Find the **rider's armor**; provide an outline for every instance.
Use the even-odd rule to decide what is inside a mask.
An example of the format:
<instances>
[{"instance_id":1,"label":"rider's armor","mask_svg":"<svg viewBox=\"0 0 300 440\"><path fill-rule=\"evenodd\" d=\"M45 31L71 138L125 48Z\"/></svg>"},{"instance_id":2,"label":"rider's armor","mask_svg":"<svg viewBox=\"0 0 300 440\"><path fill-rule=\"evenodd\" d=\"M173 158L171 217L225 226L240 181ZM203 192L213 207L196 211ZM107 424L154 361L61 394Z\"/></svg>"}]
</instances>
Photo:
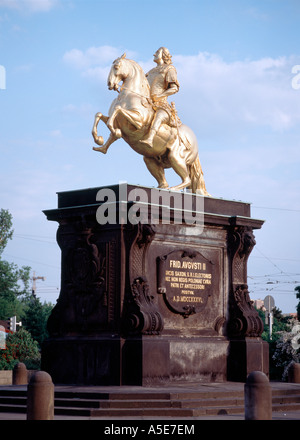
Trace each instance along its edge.
<instances>
[{"instance_id":1,"label":"rider's armor","mask_svg":"<svg viewBox=\"0 0 300 440\"><path fill-rule=\"evenodd\" d=\"M166 97L158 98L154 98L160 95L168 89L170 83L175 83L179 89L179 84L177 78L177 73L175 67L172 65L163 64L152 69L146 74L150 87L150 93L152 100L152 106L155 112L160 109L165 110L169 117L168 125L175 127L181 124L180 120L168 102Z\"/></svg>"}]
</instances>

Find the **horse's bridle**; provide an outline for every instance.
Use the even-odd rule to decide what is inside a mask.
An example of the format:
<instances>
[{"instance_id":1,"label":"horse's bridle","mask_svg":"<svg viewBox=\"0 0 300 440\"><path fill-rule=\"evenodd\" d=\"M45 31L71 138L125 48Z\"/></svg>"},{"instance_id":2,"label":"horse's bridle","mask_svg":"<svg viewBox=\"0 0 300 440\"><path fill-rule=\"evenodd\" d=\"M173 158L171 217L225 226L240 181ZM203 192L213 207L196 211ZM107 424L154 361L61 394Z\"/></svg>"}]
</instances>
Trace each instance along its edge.
<instances>
[{"instance_id":1,"label":"horse's bridle","mask_svg":"<svg viewBox=\"0 0 300 440\"><path fill-rule=\"evenodd\" d=\"M143 95L142 95L137 92L126 87L122 85L120 88L121 89L116 91L119 93L123 91L123 90L127 90L141 97L151 101L151 97L149 96L150 97Z\"/></svg>"}]
</instances>

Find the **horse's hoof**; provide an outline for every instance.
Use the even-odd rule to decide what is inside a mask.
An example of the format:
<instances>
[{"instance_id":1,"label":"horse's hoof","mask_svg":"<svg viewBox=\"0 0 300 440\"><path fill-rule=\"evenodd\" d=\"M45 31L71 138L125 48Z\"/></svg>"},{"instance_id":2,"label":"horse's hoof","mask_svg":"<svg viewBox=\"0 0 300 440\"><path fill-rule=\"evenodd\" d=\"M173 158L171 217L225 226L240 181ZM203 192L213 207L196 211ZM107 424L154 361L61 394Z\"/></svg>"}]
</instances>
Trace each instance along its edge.
<instances>
[{"instance_id":1,"label":"horse's hoof","mask_svg":"<svg viewBox=\"0 0 300 440\"><path fill-rule=\"evenodd\" d=\"M96 151L100 152L104 154L106 154L107 151L108 150L102 147L93 147L93 150Z\"/></svg>"},{"instance_id":2,"label":"horse's hoof","mask_svg":"<svg viewBox=\"0 0 300 440\"><path fill-rule=\"evenodd\" d=\"M191 183L190 179L188 180L187 180L181 183L181 184L170 188L170 190L178 191L183 189L189 187Z\"/></svg>"}]
</instances>

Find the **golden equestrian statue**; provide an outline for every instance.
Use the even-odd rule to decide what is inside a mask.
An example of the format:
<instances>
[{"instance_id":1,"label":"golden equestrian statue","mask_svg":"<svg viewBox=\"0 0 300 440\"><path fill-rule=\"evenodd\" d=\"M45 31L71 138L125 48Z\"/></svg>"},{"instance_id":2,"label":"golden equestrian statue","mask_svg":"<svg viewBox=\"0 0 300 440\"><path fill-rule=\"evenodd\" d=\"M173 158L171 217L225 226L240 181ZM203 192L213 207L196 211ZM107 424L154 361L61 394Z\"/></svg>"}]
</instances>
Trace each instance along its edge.
<instances>
[{"instance_id":1,"label":"golden equestrian statue","mask_svg":"<svg viewBox=\"0 0 300 440\"><path fill-rule=\"evenodd\" d=\"M178 92L179 88L176 70L172 63L170 53L165 47L161 47L154 53L154 62L158 65L145 74L139 64L132 60L126 59L126 53L115 60L112 65L107 82L109 90L118 90L118 96L112 103L109 110L109 116L104 116L101 112L96 113L92 134L95 142L100 147L93 147L94 150L105 154L112 143L121 137L130 145L133 150L142 155L148 169L158 182L158 188L169 188L164 172L164 168L172 168L180 176L182 183L169 189L176 190L189 189L193 192L207 196L211 195L206 190L203 173L198 154L198 146L196 136L190 128L181 122L177 115L174 103L168 104L167 97ZM97 127L100 120L104 121L111 133L105 144L102 136L98 136Z\"/></svg>"}]
</instances>

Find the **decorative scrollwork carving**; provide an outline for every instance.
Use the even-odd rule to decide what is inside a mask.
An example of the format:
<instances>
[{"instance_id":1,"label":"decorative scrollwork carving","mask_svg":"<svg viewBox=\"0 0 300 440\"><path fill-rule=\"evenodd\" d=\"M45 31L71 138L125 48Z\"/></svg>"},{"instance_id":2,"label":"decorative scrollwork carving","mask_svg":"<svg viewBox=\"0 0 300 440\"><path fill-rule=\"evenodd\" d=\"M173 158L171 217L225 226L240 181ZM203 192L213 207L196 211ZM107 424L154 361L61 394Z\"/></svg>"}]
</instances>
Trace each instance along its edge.
<instances>
[{"instance_id":1,"label":"decorative scrollwork carving","mask_svg":"<svg viewBox=\"0 0 300 440\"><path fill-rule=\"evenodd\" d=\"M230 336L239 337L254 337L261 336L263 329L263 325L257 311L253 306L249 294L247 282L247 261L252 250L256 243L252 228L248 227L234 225L229 232L228 237L228 244L229 254L231 258L231 291L229 301L229 308L230 314L227 327L227 332Z\"/></svg>"},{"instance_id":2,"label":"decorative scrollwork carving","mask_svg":"<svg viewBox=\"0 0 300 440\"><path fill-rule=\"evenodd\" d=\"M188 318L191 314L192 315L196 313L196 310L194 306L190 305L187 305L183 307L183 312L181 313L184 318Z\"/></svg>"},{"instance_id":3,"label":"decorative scrollwork carving","mask_svg":"<svg viewBox=\"0 0 300 440\"><path fill-rule=\"evenodd\" d=\"M263 329L263 324L259 316L257 310L253 306L252 301L250 300L248 288L247 284L240 285L236 285L231 297L230 312L231 317L228 323L227 331L230 336L239 337L257 337L261 336Z\"/></svg>"},{"instance_id":4,"label":"decorative scrollwork carving","mask_svg":"<svg viewBox=\"0 0 300 440\"><path fill-rule=\"evenodd\" d=\"M125 318L123 326L125 333L138 334L159 334L163 328L163 320L154 303L154 296L149 293L149 286L145 279L138 277L133 282L131 287L132 293L132 298L129 302L128 307L128 311Z\"/></svg>"},{"instance_id":5,"label":"decorative scrollwork carving","mask_svg":"<svg viewBox=\"0 0 300 440\"><path fill-rule=\"evenodd\" d=\"M140 248L146 244L150 244L153 239L156 231L155 226L156 225L145 224L139 223L138 238L137 236L136 242L137 244Z\"/></svg>"},{"instance_id":6,"label":"decorative scrollwork carving","mask_svg":"<svg viewBox=\"0 0 300 440\"><path fill-rule=\"evenodd\" d=\"M222 335L224 330L224 327L226 322L226 318L223 316L218 316L215 321L213 326L215 331L220 335Z\"/></svg>"}]
</instances>

